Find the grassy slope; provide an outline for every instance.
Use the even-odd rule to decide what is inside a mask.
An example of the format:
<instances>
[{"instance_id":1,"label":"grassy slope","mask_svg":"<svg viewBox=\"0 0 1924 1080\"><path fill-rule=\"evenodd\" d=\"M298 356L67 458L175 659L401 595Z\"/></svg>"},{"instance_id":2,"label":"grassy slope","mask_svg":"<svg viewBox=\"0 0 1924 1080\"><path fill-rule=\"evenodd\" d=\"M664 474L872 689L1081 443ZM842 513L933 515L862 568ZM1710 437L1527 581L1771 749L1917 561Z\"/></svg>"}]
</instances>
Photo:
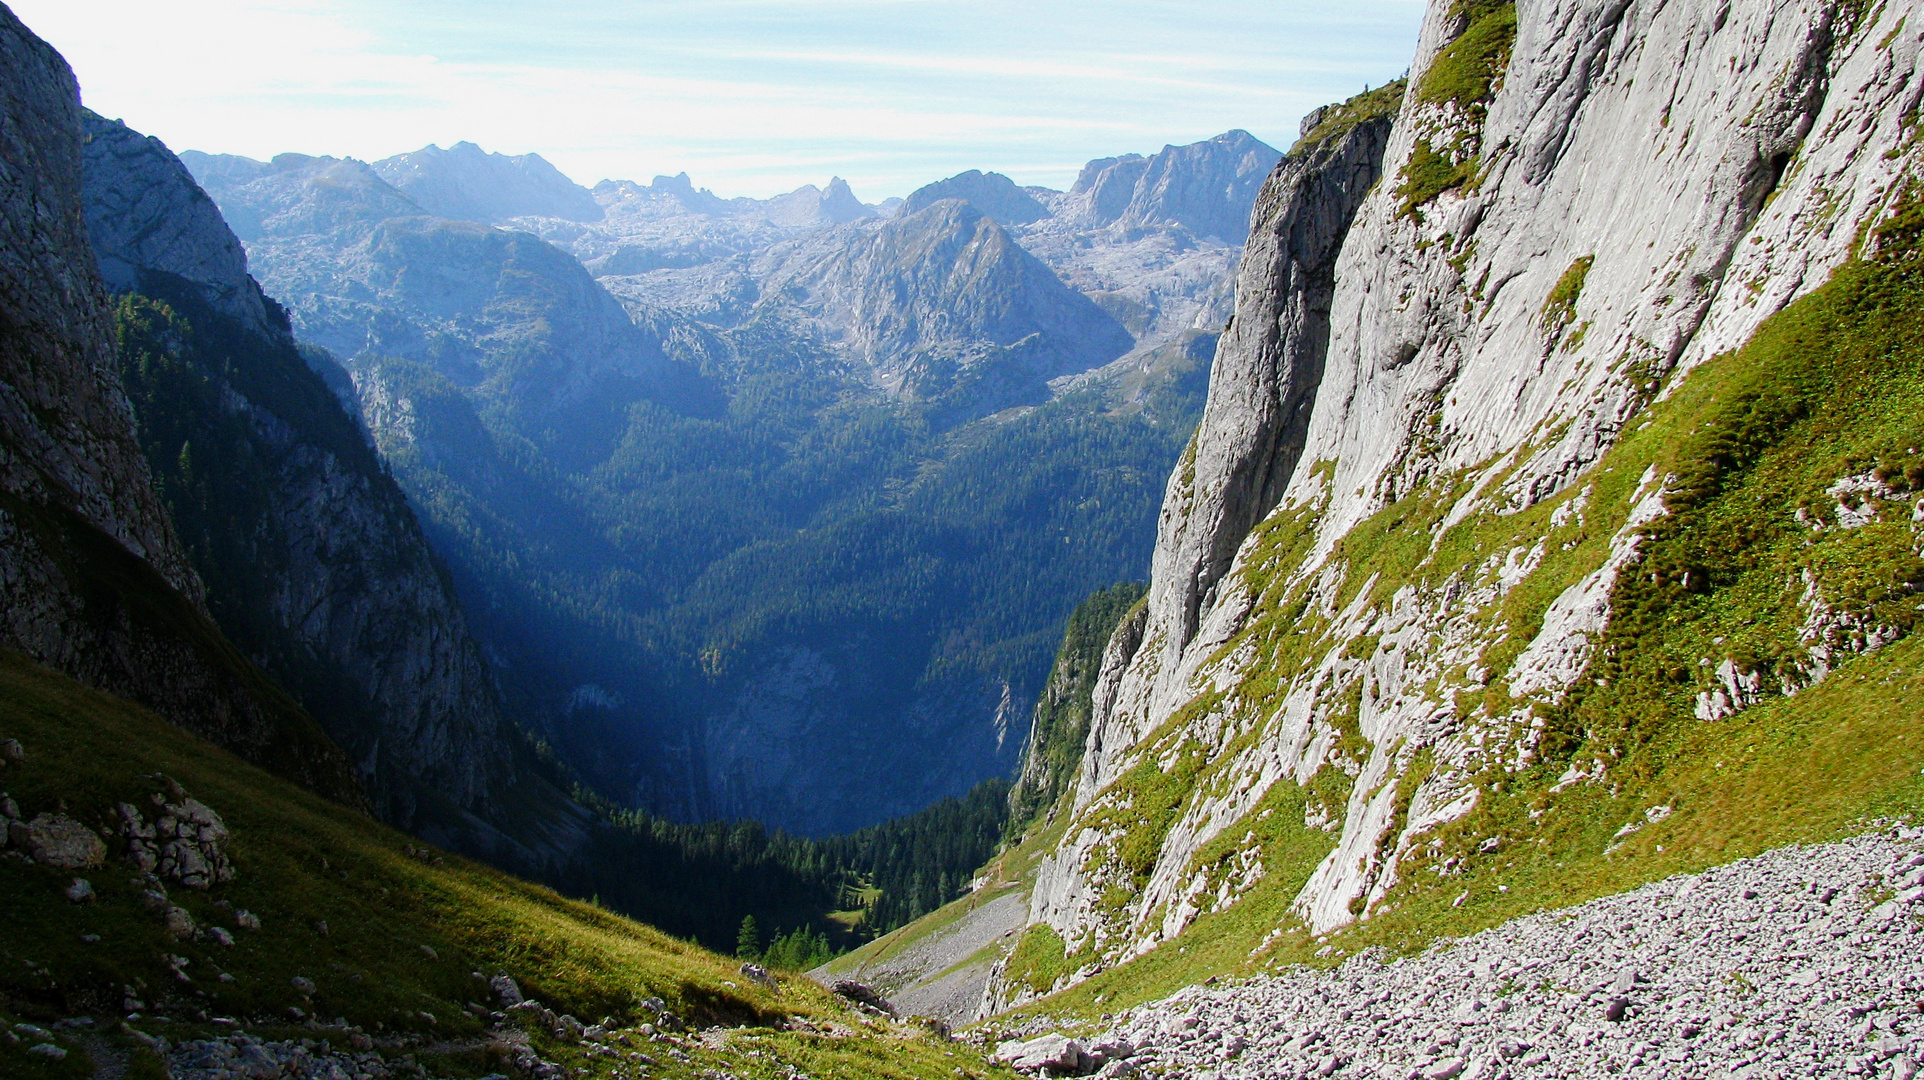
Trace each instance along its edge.
<instances>
[{"instance_id":1,"label":"grassy slope","mask_svg":"<svg viewBox=\"0 0 1924 1080\"><path fill-rule=\"evenodd\" d=\"M1312 940L1288 905L1325 845L1286 810L1224 833L1257 832L1269 875L1230 909L1202 917L1177 939L1032 1008L1084 1016L1161 996L1213 974L1236 975L1287 962L1333 963L1372 944L1402 952L1532 911L1563 906L1784 845L1836 837L1880 816L1910 814L1924 803L1924 645L1910 636L1924 579L1912 519L1924 449L1924 283L1913 212L1883 236L1884 257L1846 266L1824 287L1767 322L1741 352L1705 363L1631 424L1620 444L1561 497L1516 515L1483 514L1436 535L1464 480L1445 476L1364 523L1343 542L1344 602L1367 586L1383 600L1404 581L1437 582L1544 539L1543 566L1491 609L1466 615L1487 625L1483 666L1500 674L1535 633L1552 598L1601 562L1647 467L1666 478L1668 515L1646 529L1642 560L1612 592L1612 630L1570 698L1545 712L1543 757L1518 773L1491 767L1478 777L1479 803L1468 817L1430 833L1404 858L1398 886L1355 927ZM1309 525L1283 514L1264 524L1274 559L1257 559L1261 604L1249 630L1224 650L1255 640L1264 658L1226 703L1259 714L1334 641L1288 575ZM1881 650L1843 661L1825 682L1787 698L1776 691L1803 681L1806 580L1860 624L1901 638ZM1761 676L1764 700L1735 716L1705 724L1691 711L1724 659ZM1170 806L1227 781L1234 746L1199 755L1192 776L1138 776L1137 809L1174 783ZM1842 529L1831 484L1875 470L1897 491L1866 505L1879 521ZM1514 706L1500 675L1485 691L1456 696L1461 713L1501 716ZM1606 762L1606 781L1555 788L1565 767ZM1149 738L1159 752L1189 746L1181 715ZM1154 814L1127 824L1116 858L1125 862L1134 835L1153 838ZM1670 818L1623 837L1618 832L1658 805L1673 808ZM1584 514L1552 515L1587 489ZM1187 711L1224 706L1226 698L1210 694ZM1505 838L1494 854L1478 850L1487 837Z\"/></svg>"},{"instance_id":2,"label":"grassy slope","mask_svg":"<svg viewBox=\"0 0 1924 1080\"><path fill-rule=\"evenodd\" d=\"M73 875L11 858L0 859L0 1021L46 1022L65 1015L94 1014L112 1028L127 986L148 1005L142 1028L175 1039L215 1030L211 1018L234 1017L262 1036L315 1034L289 1025L290 1006L364 1028L378 1039L413 1039L412 1050L434 1075L479 1075L499 1066L463 1004L487 999L471 972L506 972L555 1011L630 1025L645 1018L638 1003L652 994L697 1023L764 1025L784 1015L833 1020L856 1029L847 1039L754 1029L734 1035L735 1049L712 1051L690 1045L691 1063L662 1060L661 1076L721 1067L751 1077L784 1075L783 1059L817 1076L944 1077L985 1068L971 1050L855 1018L808 980L784 979L770 992L739 976L734 962L634 923L455 857L425 859L409 855L411 839L267 775L118 699L95 693L11 653L0 652L0 736L23 742L28 760L0 771L0 782L28 816L59 808L100 829L121 800L141 804L170 777L225 818L238 879L202 895L176 886L170 896L201 924L227 926L238 942L232 947L169 939L158 916L140 907L132 871L113 840L107 866L84 872L101 896L95 905L71 905L60 894ZM0 1074L25 1077L87 1075L81 1053L52 1064L0 1039ZM553 1060L600 1069L598 1062L535 1033L536 1047ZM222 901L260 915L260 931L240 930ZM318 985L310 1003L292 988L295 975ZM188 959L181 981L166 966L168 954ZM743 1059L747 1042L770 1058Z\"/></svg>"}]
</instances>

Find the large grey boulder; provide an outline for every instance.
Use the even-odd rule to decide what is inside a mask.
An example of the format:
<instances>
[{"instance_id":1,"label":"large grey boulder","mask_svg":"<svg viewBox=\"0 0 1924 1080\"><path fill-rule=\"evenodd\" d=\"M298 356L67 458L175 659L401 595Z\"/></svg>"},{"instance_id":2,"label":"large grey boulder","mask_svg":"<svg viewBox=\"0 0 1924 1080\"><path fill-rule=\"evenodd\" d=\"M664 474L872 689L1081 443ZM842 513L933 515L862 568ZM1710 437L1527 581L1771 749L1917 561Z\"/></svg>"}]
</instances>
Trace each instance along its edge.
<instances>
[{"instance_id":1,"label":"large grey boulder","mask_svg":"<svg viewBox=\"0 0 1924 1080\"><path fill-rule=\"evenodd\" d=\"M104 861L106 850L104 842L96 832L84 824L64 814L41 813L28 822L9 826L14 845L25 850L37 863L58 869L75 870L97 867Z\"/></svg>"}]
</instances>

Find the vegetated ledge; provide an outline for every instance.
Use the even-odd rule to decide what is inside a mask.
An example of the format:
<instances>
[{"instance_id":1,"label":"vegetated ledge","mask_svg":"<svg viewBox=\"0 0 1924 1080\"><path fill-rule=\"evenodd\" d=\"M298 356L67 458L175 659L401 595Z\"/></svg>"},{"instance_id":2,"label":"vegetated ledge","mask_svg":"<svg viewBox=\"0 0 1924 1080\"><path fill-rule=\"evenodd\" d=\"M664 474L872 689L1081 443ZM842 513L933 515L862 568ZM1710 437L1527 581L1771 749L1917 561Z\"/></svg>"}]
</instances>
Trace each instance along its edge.
<instances>
[{"instance_id":1,"label":"vegetated ledge","mask_svg":"<svg viewBox=\"0 0 1924 1080\"><path fill-rule=\"evenodd\" d=\"M12 652L0 650L0 739L17 741L20 755L0 765L5 810L16 819L89 830L104 849L68 856L40 847L38 862L12 844L0 858L0 917L11 930L0 954L0 1023L26 1035L0 1042L0 1074L29 1078L91 1077L97 1062L128 1060L130 1078L203 1075L188 1059L241 1032L312 1059L345 1054L396 1075L465 1077L513 1069L540 1075L609 1075L647 1056L651 1076L692 1077L708 1070L797 1069L817 1077L953 1078L987 1071L973 1049L919 1025L851 1010L807 979L776 975L763 982L734 961L466 860L421 848L410 838L262 772L122 700L91 691ZM220 818L233 879L194 889L171 874L166 855L147 873L129 859L125 807L159 818L159 802L191 799ZM488 980L506 974L544 1009L512 1010ZM564 1022L561 1013L601 1021L601 1032Z\"/></svg>"},{"instance_id":2,"label":"vegetated ledge","mask_svg":"<svg viewBox=\"0 0 1924 1080\"><path fill-rule=\"evenodd\" d=\"M1517 515L1475 515L1438 539L1417 512L1414 545L1389 532L1361 547L1346 576L1387 594L1415 575L1441 581L1462 561L1530 547L1545 527L1568 544L1543 563L1561 575L1516 592L1497 612L1518 647L1536 634L1548 603L1597 561L1584 548L1606 543L1636 497L1634 476L1669 476L1666 514L1645 528L1642 553L1612 593L1610 626L1591 666L1546 716L1541 757L1514 771L1492 765L1476 776L1476 809L1412 844L1395 886L1358 923L1320 938L1309 934L1291 907L1306 868L1282 859L1227 909L1205 914L1153 951L1016 1012L1085 1018L1162 997L1212 976L1244 975L1296 963L1327 967L1374 946L1398 956L1532 912L1570 905L1788 845L1839 838L1878 818L1900 818L1924 810L1924 645L1913 634L1924 589L1918 504L1924 487L1924 257L1918 250L1921 214L1912 206L1875 234L1878 256L1847 264L1825 285L1766 321L1741 351L1706 362L1629 424L1621 441L1562 497ZM1459 695L1457 708L1498 716L1517 706L1498 677L1482 693ZM1706 723L1702 699L1725 686L1725 667L1744 679L1747 697ZM1266 640L1293 609L1284 597L1262 603L1245 634ZM1258 657L1254 668L1287 683L1293 670ZM1817 595L1829 622L1812 630L1813 605L1798 593ZM1587 523L1564 506L1588 491ZM1198 789L1221 779L1208 767L1186 783ZM1377 517L1408 519L1414 507L1400 502ZM1514 648L1487 659L1492 671L1507 670ZM1298 660L1318 651L1315 643L1288 645ZM1351 536L1383 532L1372 518ZM1248 816L1223 834L1243 835ZM1056 967L1090 962L1069 954Z\"/></svg>"}]
</instances>

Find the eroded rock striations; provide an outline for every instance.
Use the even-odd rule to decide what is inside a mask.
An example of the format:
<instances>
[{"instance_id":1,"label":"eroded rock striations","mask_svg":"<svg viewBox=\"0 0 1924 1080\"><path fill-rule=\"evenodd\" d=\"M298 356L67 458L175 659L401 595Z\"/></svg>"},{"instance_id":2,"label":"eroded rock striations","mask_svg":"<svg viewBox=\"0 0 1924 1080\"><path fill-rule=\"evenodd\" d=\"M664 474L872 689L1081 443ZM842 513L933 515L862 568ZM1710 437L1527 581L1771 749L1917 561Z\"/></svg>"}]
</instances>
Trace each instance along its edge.
<instances>
[{"instance_id":1,"label":"eroded rock striations","mask_svg":"<svg viewBox=\"0 0 1924 1080\"><path fill-rule=\"evenodd\" d=\"M1030 915L1078 951L1084 974L1100 959L1133 956L1233 902L1267 873L1254 831L1240 848L1241 823L1277 792L1303 792L1303 825L1326 852L1294 897L1293 914L1318 934L1366 915L1407 875L1406 862L1442 856L1438 829L1472 812L1488 769L1522 771L1543 755L1546 724L1596 654L1620 571L1632 561L1676 478L1641 463L1623 478L1598 470L1635 415L1847 262L1911 184L1921 25L1914 5L1644 3L1563 0L1523 5L1433 4L1395 121L1358 120L1368 101L1321 114L1263 191L1201 430L1167 489L1149 605L1111 640L1086 745L1074 826L1040 872ZM1703 658L1704 697L1733 710L1757 696L1741 656L1728 667ZM1517 531L1494 551L1451 551L1441 537L1463 522ZM1516 624L1496 614L1524 581L1549 598L1539 620ZM1604 748L1572 764L1562 786L1597 782L1615 759ZM1395 532L1406 516L1425 527L1420 547ZM1543 569L1581 545L1584 565Z\"/></svg>"},{"instance_id":2,"label":"eroded rock striations","mask_svg":"<svg viewBox=\"0 0 1924 1080\"><path fill-rule=\"evenodd\" d=\"M360 796L346 763L309 717L233 650L207 616L202 588L154 490L135 437L131 410L115 372L112 324L82 210L81 112L76 84L63 59L1 8L0 229L0 469L0 642L98 688L140 701L193 732L326 793L355 802Z\"/></svg>"}]
</instances>

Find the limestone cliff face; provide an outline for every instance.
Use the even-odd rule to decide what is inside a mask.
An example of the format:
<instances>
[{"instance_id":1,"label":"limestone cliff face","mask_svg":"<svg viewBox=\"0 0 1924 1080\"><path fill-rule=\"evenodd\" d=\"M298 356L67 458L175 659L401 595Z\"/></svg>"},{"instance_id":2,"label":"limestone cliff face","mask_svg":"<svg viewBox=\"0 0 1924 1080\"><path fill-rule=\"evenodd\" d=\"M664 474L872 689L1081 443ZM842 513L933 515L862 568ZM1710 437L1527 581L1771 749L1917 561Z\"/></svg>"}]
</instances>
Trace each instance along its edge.
<instances>
[{"instance_id":1,"label":"limestone cliff face","mask_svg":"<svg viewBox=\"0 0 1924 1080\"><path fill-rule=\"evenodd\" d=\"M0 6L0 309L0 609L0 643L104 690L137 700L193 732L332 796L356 802L360 796L345 761L308 716L234 650L207 616L202 587L155 491L135 437L132 411L115 371L113 329L82 210L81 111L74 77L60 56Z\"/></svg>"},{"instance_id":2,"label":"limestone cliff face","mask_svg":"<svg viewBox=\"0 0 1924 1080\"><path fill-rule=\"evenodd\" d=\"M1198 914L1228 906L1266 871L1227 834L1284 784L1309 792L1303 825L1326 833L1328 852L1295 896L1295 912L1316 933L1358 918L1395 886L1416 837L1472 810L1479 770L1523 767L1535 758L1542 719L1581 673L1607 617L1610 585L1637 548L1637 526L1663 513L1664 476L1647 475L1624 500L1593 503L1591 469L1622 438L1626 421L1698 364L1745 341L1762 320L1825 281L1914 179L1911 118L1920 98L1918 5L1856 6L1807 0L1760 3L1536 0L1515 5L1434 3L1394 122L1363 121L1331 136L1329 112L1264 187L1197 440L1168 485L1147 609L1110 641L1083 760L1076 823L1040 874L1030 913L1091 958L1131 955L1182 931ZM1500 648L1510 624L1491 615L1545 563L1549 533L1470 558L1411 548L1409 569L1389 578L1374 550L1399 542L1396 507L1435 515L1434 538L1462 521L1535 520L1527 511L1547 502L1544 527L1614 536L1596 567L1566 581L1522 647ZM1163 816L1145 815L1145 770L1186 777ZM1123 843L1153 818L1153 844Z\"/></svg>"},{"instance_id":3,"label":"limestone cliff face","mask_svg":"<svg viewBox=\"0 0 1924 1080\"><path fill-rule=\"evenodd\" d=\"M127 378L157 414L139 416L142 439L178 509L180 529L208 587L211 608L230 638L299 697L350 757L382 817L461 846L512 858L526 853L485 822L518 801L510 730L456 600L404 498L350 417L300 355L278 306L265 299L247 271L245 253L204 192L164 144L88 113L84 178L87 220L94 249L113 290L169 302L188 326L168 360L128 370ZM173 463L196 446L228 455L233 472L261 463L232 487L181 475ZM212 387L203 408L191 408L159 371L177 369Z\"/></svg>"}]
</instances>

